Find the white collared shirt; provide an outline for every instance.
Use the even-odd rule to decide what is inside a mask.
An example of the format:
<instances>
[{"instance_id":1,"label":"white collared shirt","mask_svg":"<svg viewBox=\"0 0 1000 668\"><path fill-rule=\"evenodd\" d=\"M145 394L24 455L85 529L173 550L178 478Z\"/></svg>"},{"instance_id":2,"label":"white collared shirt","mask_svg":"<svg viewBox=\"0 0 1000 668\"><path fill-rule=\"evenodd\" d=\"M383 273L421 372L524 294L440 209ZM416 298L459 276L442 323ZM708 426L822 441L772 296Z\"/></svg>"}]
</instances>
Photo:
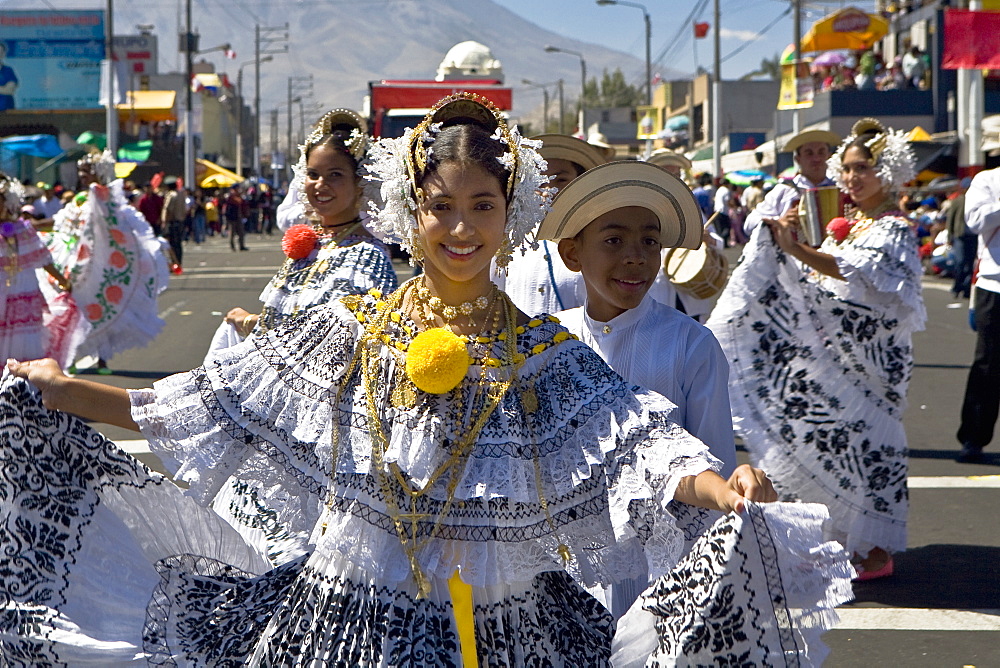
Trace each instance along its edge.
<instances>
[{"instance_id":1,"label":"white collared shirt","mask_svg":"<svg viewBox=\"0 0 1000 668\"><path fill-rule=\"evenodd\" d=\"M710 451L725 464L719 474L726 478L737 465L728 388L729 366L721 347L710 330L677 310L658 302L647 294L638 307L630 310L607 322L594 321L586 312L586 306L560 312L558 316L563 325L593 349L627 382L652 390L670 399L678 408L671 417L686 430L708 445Z\"/></svg>"}]
</instances>

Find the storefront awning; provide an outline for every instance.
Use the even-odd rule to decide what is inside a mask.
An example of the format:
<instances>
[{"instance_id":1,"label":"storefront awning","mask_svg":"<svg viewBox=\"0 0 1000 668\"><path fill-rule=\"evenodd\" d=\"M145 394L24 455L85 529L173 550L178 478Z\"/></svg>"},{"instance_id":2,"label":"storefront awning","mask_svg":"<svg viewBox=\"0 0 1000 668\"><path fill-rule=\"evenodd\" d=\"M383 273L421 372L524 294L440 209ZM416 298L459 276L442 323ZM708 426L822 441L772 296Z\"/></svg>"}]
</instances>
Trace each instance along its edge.
<instances>
[{"instance_id":1,"label":"storefront awning","mask_svg":"<svg viewBox=\"0 0 1000 668\"><path fill-rule=\"evenodd\" d=\"M243 182L244 178L234 172L208 160L200 158L196 160L195 172L196 170L196 181L201 188L210 188L227 187Z\"/></svg>"},{"instance_id":2,"label":"storefront awning","mask_svg":"<svg viewBox=\"0 0 1000 668\"><path fill-rule=\"evenodd\" d=\"M157 122L176 120L176 114L174 110L176 94L174 90L159 90L143 91L128 91L125 103L116 105L120 119L127 121L134 119L138 121Z\"/></svg>"}]
</instances>

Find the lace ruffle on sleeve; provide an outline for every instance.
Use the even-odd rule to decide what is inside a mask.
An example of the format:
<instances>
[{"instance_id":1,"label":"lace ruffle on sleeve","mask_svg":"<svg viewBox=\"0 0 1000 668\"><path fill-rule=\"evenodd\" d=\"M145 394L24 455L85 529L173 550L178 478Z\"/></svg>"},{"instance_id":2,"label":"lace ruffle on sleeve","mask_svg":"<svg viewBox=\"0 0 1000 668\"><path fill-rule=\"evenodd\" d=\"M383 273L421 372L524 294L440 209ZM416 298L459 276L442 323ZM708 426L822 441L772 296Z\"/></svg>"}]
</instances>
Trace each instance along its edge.
<instances>
[{"instance_id":1,"label":"lace ruffle on sleeve","mask_svg":"<svg viewBox=\"0 0 1000 668\"><path fill-rule=\"evenodd\" d=\"M909 321L912 330L922 329L926 316L922 298L920 279L922 272L916 237L905 219L893 216L884 216L855 240L838 246L825 246L821 249L834 255L841 273L849 284L860 285L873 302L880 302L889 305L901 303L900 315Z\"/></svg>"},{"instance_id":2,"label":"lace ruffle on sleeve","mask_svg":"<svg viewBox=\"0 0 1000 668\"><path fill-rule=\"evenodd\" d=\"M264 487L283 487L292 494L323 495L329 478L329 443L333 401L343 372L353 355L358 323L339 303L315 308L287 320L283 326L263 336L253 337L210 358L203 367L158 381L152 390L132 393L133 416L154 450L179 479L190 484L190 493L202 503L209 503L228 476L239 470L242 475L253 474ZM326 443L326 456L316 453Z\"/></svg>"}]
</instances>

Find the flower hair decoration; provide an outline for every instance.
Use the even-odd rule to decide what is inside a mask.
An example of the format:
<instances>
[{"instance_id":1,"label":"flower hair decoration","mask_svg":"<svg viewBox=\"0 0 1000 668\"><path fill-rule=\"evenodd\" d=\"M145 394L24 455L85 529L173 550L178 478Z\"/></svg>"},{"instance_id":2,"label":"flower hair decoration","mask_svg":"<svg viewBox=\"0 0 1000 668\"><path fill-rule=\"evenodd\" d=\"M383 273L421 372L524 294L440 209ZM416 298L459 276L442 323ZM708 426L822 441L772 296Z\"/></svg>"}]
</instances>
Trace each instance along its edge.
<instances>
[{"instance_id":1,"label":"flower hair decoration","mask_svg":"<svg viewBox=\"0 0 1000 668\"><path fill-rule=\"evenodd\" d=\"M861 137L870 136L864 143L872 155L872 164L880 181L887 190L894 192L916 176L915 164L916 158L904 132L885 128L877 119L865 118L856 122L852 128L851 133L827 162L827 176L836 182L842 191L846 193L847 189L842 172L842 162L843 156L848 147Z\"/></svg>"},{"instance_id":2,"label":"flower hair decoration","mask_svg":"<svg viewBox=\"0 0 1000 668\"><path fill-rule=\"evenodd\" d=\"M508 264L514 251L529 243L529 236L550 208L554 190L547 186L546 163L539 153L541 142L524 138L516 127L508 125L501 111L489 100L473 93L463 92L445 97L434 106L416 128L407 129L402 137L380 139L371 146L365 166L366 179L379 187L369 198L369 230L385 242L399 244L413 258L418 249L416 211L424 193L417 183L433 157L433 143L444 122L455 119L465 119L493 131L491 139L501 143L506 149L498 159L511 175L504 187L507 204L505 232L506 240L496 254L497 265L502 268Z\"/></svg>"},{"instance_id":3,"label":"flower hair decoration","mask_svg":"<svg viewBox=\"0 0 1000 668\"><path fill-rule=\"evenodd\" d=\"M16 219L20 213L25 194L25 191L21 183L0 171L0 193L3 197L3 205L8 216Z\"/></svg>"},{"instance_id":4,"label":"flower hair decoration","mask_svg":"<svg viewBox=\"0 0 1000 668\"><path fill-rule=\"evenodd\" d=\"M290 185L298 194L298 199L304 206L307 218L312 219L317 217L306 197L304 190L305 177L307 168L306 159L306 152L328 135L335 135L340 138L355 161L360 164L364 158L370 142L367 123L361 115L354 111L344 108L337 108L326 112L317 122L307 137L304 144L299 145L299 157L293 168L293 179Z\"/></svg>"},{"instance_id":5,"label":"flower hair decoration","mask_svg":"<svg viewBox=\"0 0 1000 668\"><path fill-rule=\"evenodd\" d=\"M103 185L109 185L115 178L115 158L109 149L104 149L104 152L93 150L80 158L77 163L78 167L82 167L89 166L98 182Z\"/></svg>"}]
</instances>

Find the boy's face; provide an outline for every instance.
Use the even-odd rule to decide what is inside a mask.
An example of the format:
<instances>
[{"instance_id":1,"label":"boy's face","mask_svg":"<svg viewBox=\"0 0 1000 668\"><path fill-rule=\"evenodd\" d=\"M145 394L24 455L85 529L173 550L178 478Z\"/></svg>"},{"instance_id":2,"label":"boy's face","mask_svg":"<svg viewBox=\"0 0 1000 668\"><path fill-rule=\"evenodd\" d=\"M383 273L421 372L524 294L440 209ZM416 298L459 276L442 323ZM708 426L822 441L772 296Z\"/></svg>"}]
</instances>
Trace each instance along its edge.
<instances>
[{"instance_id":1,"label":"boy's face","mask_svg":"<svg viewBox=\"0 0 1000 668\"><path fill-rule=\"evenodd\" d=\"M655 280L660 269L660 225L656 216L651 210L641 207L624 207L609 212L593 220L575 238L559 240L559 251L567 267L574 271L581 271L587 288L587 309L589 317L605 323L630 309L637 307Z\"/></svg>"}]
</instances>

